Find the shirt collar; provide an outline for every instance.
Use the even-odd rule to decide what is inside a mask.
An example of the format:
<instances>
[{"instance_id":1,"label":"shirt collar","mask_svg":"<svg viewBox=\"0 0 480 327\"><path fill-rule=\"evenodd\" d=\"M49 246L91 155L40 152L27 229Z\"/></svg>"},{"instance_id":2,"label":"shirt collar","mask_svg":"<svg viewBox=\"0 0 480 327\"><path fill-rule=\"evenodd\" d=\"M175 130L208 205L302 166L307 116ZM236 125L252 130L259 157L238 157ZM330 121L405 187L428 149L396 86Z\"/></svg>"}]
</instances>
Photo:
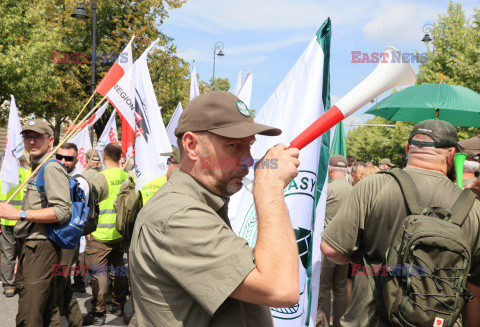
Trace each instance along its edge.
<instances>
[{"instance_id":1,"label":"shirt collar","mask_svg":"<svg viewBox=\"0 0 480 327\"><path fill-rule=\"evenodd\" d=\"M43 161L49 153L47 153L42 156L36 158L31 161L30 165L32 169L32 171L36 169L40 163L44 162Z\"/></svg>"},{"instance_id":2,"label":"shirt collar","mask_svg":"<svg viewBox=\"0 0 480 327\"><path fill-rule=\"evenodd\" d=\"M227 212L226 208L228 208L229 198L225 198L218 195L214 193L207 188L197 180L187 173L177 167L174 171L169 180L171 183L175 185L176 190L180 193L184 193L192 196L213 209L215 211L223 218L229 220L225 213Z\"/></svg>"}]
</instances>

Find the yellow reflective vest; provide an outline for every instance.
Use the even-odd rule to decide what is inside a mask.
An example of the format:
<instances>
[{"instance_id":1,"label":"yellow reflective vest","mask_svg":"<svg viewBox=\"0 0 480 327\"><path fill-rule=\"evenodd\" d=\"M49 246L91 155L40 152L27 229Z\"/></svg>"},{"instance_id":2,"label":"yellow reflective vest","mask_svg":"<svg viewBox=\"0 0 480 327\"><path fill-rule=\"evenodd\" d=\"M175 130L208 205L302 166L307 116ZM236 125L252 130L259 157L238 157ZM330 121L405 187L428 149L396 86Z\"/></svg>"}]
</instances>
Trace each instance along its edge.
<instances>
[{"instance_id":1,"label":"yellow reflective vest","mask_svg":"<svg viewBox=\"0 0 480 327\"><path fill-rule=\"evenodd\" d=\"M102 241L110 241L122 238L122 235L115 229L116 215L114 208L114 202L117 197L120 188L123 182L130 176L120 168L109 168L98 173L105 175L108 187L109 196L104 200L99 203L99 216L97 228L91 235L96 239Z\"/></svg>"},{"instance_id":2,"label":"yellow reflective vest","mask_svg":"<svg viewBox=\"0 0 480 327\"><path fill-rule=\"evenodd\" d=\"M162 175L162 176L147 184L139 190L141 192L142 198L142 202L143 206L145 205L147 201L151 198L160 187L164 185L167 180L167 179L166 175Z\"/></svg>"},{"instance_id":3,"label":"yellow reflective vest","mask_svg":"<svg viewBox=\"0 0 480 327\"><path fill-rule=\"evenodd\" d=\"M3 195L0 195L0 202L6 202L10 197L27 178L31 175L31 170L20 167L19 170L19 185ZM23 197L24 197L24 186L15 196L10 202L16 209L21 209ZM0 222L1 225L10 226L14 226L18 220L8 220L1 217Z\"/></svg>"}]
</instances>

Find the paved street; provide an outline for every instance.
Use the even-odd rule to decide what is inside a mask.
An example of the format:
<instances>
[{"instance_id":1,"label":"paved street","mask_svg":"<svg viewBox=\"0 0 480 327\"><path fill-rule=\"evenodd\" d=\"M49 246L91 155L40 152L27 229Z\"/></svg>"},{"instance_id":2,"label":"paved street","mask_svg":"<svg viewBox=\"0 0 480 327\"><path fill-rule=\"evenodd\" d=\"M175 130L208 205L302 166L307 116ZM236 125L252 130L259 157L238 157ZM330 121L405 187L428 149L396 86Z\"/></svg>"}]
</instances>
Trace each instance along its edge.
<instances>
[{"instance_id":1,"label":"paved street","mask_svg":"<svg viewBox=\"0 0 480 327\"><path fill-rule=\"evenodd\" d=\"M0 326L4 327L15 326L15 319L17 311L18 295L16 295L12 298L8 298L4 295L0 293ZM87 287L87 293L75 293L81 310L84 315L90 310L91 288ZM117 317L112 314L107 314L107 317L105 326L126 326L123 322L123 317ZM129 295L127 303L125 310L127 315L131 315L132 311L131 299ZM63 317L63 326L68 326L67 320Z\"/></svg>"}]
</instances>

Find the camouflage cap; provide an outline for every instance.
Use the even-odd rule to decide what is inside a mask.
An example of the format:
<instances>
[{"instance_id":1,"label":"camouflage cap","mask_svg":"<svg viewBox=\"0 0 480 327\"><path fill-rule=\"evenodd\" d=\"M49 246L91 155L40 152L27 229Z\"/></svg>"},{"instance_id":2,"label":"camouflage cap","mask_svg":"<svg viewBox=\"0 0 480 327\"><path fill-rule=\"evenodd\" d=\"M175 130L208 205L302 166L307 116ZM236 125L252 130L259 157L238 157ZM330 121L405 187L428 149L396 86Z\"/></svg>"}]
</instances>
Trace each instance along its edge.
<instances>
[{"instance_id":1,"label":"camouflage cap","mask_svg":"<svg viewBox=\"0 0 480 327\"><path fill-rule=\"evenodd\" d=\"M335 154L336 155L332 155L329 159L329 166L339 168L347 168L347 161L345 157L341 155Z\"/></svg>"},{"instance_id":2,"label":"camouflage cap","mask_svg":"<svg viewBox=\"0 0 480 327\"><path fill-rule=\"evenodd\" d=\"M87 159L93 161L100 161L100 157L97 151L93 149L91 149L87 151L86 154Z\"/></svg>"},{"instance_id":3,"label":"camouflage cap","mask_svg":"<svg viewBox=\"0 0 480 327\"><path fill-rule=\"evenodd\" d=\"M421 122L415 125L409 137L408 142L410 144L422 147L433 147L437 148L456 147L458 143L458 137L456 128L451 124L445 121L437 119L429 119ZM412 140L412 138L418 134L424 134L429 136L435 141L431 142L426 141Z\"/></svg>"},{"instance_id":4,"label":"camouflage cap","mask_svg":"<svg viewBox=\"0 0 480 327\"><path fill-rule=\"evenodd\" d=\"M180 151L178 147L175 147L172 152L164 153L159 154L162 156L171 157L178 163L180 162Z\"/></svg>"},{"instance_id":5,"label":"camouflage cap","mask_svg":"<svg viewBox=\"0 0 480 327\"><path fill-rule=\"evenodd\" d=\"M385 159L381 159L379 162L379 165L383 165L394 166L391 162L390 159L386 158L383 158Z\"/></svg>"},{"instance_id":6,"label":"camouflage cap","mask_svg":"<svg viewBox=\"0 0 480 327\"><path fill-rule=\"evenodd\" d=\"M26 131L33 131L42 134L48 134L49 136L53 136L53 129L45 122L41 119L36 118L38 119L33 119L29 120L23 124L22 129L22 134Z\"/></svg>"},{"instance_id":7,"label":"camouflage cap","mask_svg":"<svg viewBox=\"0 0 480 327\"><path fill-rule=\"evenodd\" d=\"M273 127L255 123L253 118L245 103L231 93L224 91L214 91L200 94L188 104L180 117L177 127L175 130L175 136L179 137L188 131L194 132L203 131L208 131L220 136L232 138L242 138L251 136L257 134L272 136L276 136L281 134L281 130Z\"/></svg>"}]
</instances>

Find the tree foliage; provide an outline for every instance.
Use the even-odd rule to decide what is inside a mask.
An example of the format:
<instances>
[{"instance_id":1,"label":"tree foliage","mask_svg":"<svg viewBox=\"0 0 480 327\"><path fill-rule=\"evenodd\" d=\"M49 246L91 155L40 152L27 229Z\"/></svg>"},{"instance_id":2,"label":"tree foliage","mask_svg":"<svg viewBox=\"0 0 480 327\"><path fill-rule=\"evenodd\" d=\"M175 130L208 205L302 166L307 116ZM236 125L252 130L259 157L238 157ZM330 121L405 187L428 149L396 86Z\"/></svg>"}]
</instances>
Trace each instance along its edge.
<instances>
[{"instance_id":1,"label":"tree foliage","mask_svg":"<svg viewBox=\"0 0 480 327\"><path fill-rule=\"evenodd\" d=\"M212 78L214 77L210 78L209 83L202 81L199 82L199 87L200 93L203 93L211 91L215 91L219 90L228 91L230 88L230 83L228 79L226 78Z\"/></svg>"},{"instance_id":2,"label":"tree foliage","mask_svg":"<svg viewBox=\"0 0 480 327\"><path fill-rule=\"evenodd\" d=\"M72 0L2 0L0 4L0 68L0 103L9 98L13 93L23 116L32 113L49 120L54 127L57 137L63 121L73 119L91 95L92 20L83 21L70 17L77 4ZM172 39L162 33L159 28L163 21L168 18L168 11L180 7L187 0L154 0L132 1L103 0L97 2L96 51L100 58L96 66L96 80L97 84L109 69L115 59L109 54L119 54L133 35L137 36L132 47L135 60L154 39L160 38L159 46L149 57L150 62L149 66L159 105L163 107L162 113L168 117L174 111L178 101L187 101L189 65L176 56L176 49ZM87 54L87 60L75 60L72 55L67 62L55 62L52 51L69 54L76 53ZM101 133L109 113L95 126L97 134ZM85 6L88 16L92 16L88 1ZM0 118L5 118L7 113L2 111Z\"/></svg>"}]
</instances>

